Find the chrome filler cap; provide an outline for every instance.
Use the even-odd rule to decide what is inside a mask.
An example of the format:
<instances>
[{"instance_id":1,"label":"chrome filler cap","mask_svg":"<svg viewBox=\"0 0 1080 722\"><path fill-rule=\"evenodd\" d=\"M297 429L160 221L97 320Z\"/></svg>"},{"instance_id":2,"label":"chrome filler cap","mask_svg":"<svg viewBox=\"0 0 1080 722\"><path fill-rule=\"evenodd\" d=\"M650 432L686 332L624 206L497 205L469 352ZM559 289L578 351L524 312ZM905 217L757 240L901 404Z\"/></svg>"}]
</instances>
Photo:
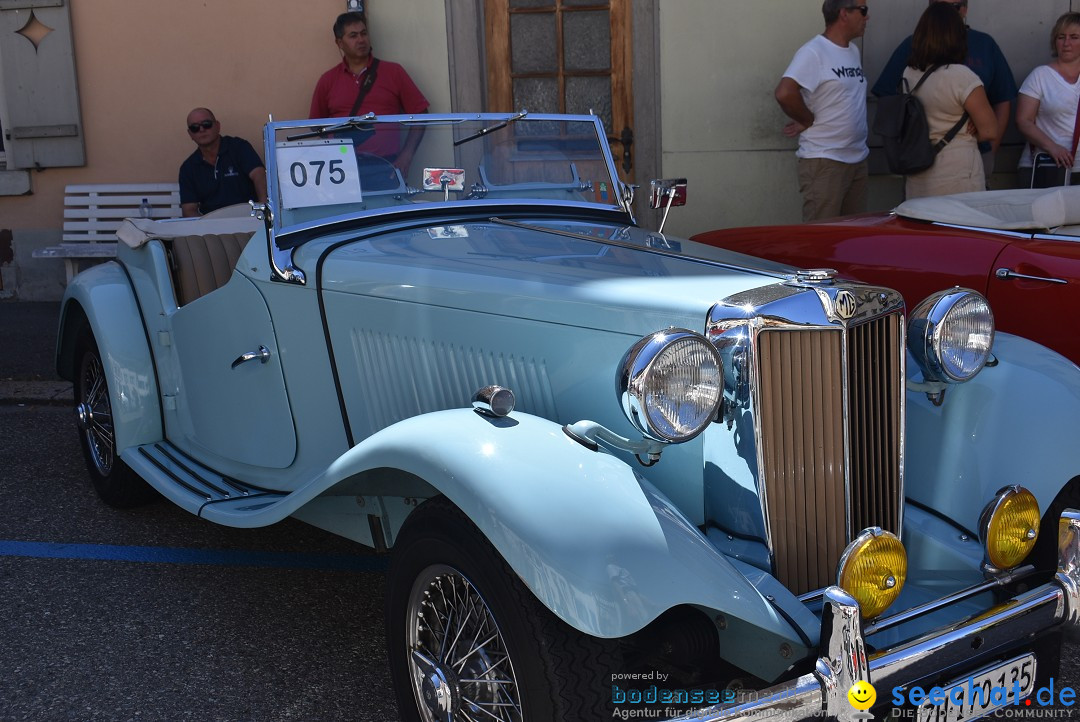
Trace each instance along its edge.
<instances>
[{"instance_id":1,"label":"chrome filler cap","mask_svg":"<svg viewBox=\"0 0 1080 722\"><path fill-rule=\"evenodd\" d=\"M794 280L800 283L813 284L830 284L837 275L838 272L834 269L826 268L819 268L817 269L802 269L796 272Z\"/></svg>"}]
</instances>

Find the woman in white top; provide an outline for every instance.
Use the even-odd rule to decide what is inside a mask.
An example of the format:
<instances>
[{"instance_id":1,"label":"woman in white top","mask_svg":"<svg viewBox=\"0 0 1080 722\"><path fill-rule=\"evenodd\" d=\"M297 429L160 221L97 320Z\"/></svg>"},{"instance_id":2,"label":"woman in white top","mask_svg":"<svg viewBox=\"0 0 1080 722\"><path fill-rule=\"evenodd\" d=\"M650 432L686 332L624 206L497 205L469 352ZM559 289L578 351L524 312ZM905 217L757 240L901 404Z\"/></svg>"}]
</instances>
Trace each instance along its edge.
<instances>
[{"instance_id":1,"label":"woman in white top","mask_svg":"<svg viewBox=\"0 0 1080 722\"><path fill-rule=\"evenodd\" d=\"M1048 153L1059 167L1072 169L1073 173L1080 172L1080 159L1075 148L1071 148L1080 94L1080 13L1069 12L1062 15L1054 25L1050 38L1051 54L1054 59L1048 64L1036 67L1023 82L1018 99L1016 118L1017 126L1029 143L1022 153L1018 170L1019 181L1022 187L1030 186L1033 161L1032 145L1040 152ZM1080 179L1074 176L1073 184Z\"/></svg>"},{"instance_id":2,"label":"woman in white top","mask_svg":"<svg viewBox=\"0 0 1080 722\"><path fill-rule=\"evenodd\" d=\"M959 12L949 3L934 2L924 11L913 34L911 54L903 75L910 88L914 88L926 71L936 67L915 93L925 108L931 142L935 144L946 136L966 112L969 119L937 155L933 165L924 171L906 176L905 197L912 198L984 190L986 183L978 141L993 141L997 136L997 123L982 83L976 74L964 64L967 56L967 32Z\"/></svg>"}]
</instances>

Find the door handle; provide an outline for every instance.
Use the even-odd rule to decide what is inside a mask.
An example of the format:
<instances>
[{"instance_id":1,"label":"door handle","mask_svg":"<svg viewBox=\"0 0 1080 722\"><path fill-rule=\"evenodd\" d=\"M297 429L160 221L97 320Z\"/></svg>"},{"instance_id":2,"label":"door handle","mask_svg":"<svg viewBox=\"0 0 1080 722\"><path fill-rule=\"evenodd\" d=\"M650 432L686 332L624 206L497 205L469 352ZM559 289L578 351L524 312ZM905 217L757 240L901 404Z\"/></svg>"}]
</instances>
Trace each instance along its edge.
<instances>
[{"instance_id":1,"label":"door handle","mask_svg":"<svg viewBox=\"0 0 1080 722\"><path fill-rule=\"evenodd\" d=\"M1067 285L1067 281L1063 279L1048 277L1033 276L1019 273L1007 268L998 268L995 272L996 277L1003 280L1008 280L1013 278L1046 282L1064 285Z\"/></svg>"},{"instance_id":2,"label":"door handle","mask_svg":"<svg viewBox=\"0 0 1080 722\"><path fill-rule=\"evenodd\" d=\"M260 345L258 351L246 352L232 362L231 367L233 369L242 364L257 359L264 364L270 360L271 354L267 347Z\"/></svg>"}]
</instances>

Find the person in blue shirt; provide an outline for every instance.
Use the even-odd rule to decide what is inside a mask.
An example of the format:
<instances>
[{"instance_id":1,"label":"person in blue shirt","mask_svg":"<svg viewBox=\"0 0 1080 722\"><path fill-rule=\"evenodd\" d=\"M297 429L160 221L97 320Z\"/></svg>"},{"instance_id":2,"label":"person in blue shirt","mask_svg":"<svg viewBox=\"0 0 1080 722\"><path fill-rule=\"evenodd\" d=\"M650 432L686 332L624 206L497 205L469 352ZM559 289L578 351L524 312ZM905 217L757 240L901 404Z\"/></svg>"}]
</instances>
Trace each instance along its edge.
<instances>
[{"instance_id":1,"label":"person in blue shirt","mask_svg":"<svg viewBox=\"0 0 1080 722\"><path fill-rule=\"evenodd\" d=\"M968 54L966 64L982 81L997 120L998 130L996 140L979 144L979 149L982 153L985 172L988 179L993 170L995 154L1009 122L1012 106L1018 95L1017 84L1007 61L995 40L988 34L969 28L967 32ZM877 97L898 94L901 77L911 52L912 36L909 35L895 50L871 91ZM956 8L966 22L969 1L930 0L930 4L937 2L946 2Z\"/></svg>"},{"instance_id":2,"label":"person in blue shirt","mask_svg":"<svg viewBox=\"0 0 1080 722\"><path fill-rule=\"evenodd\" d=\"M180 204L183 217L198 216L227 206L253 201L267 203L267 183L264 164L252 146L244 139L220 134L220 123L208 108L195 108L187 115L187 132L197 148L182 164L179 171Z\"/></svg>"}]
</instances>

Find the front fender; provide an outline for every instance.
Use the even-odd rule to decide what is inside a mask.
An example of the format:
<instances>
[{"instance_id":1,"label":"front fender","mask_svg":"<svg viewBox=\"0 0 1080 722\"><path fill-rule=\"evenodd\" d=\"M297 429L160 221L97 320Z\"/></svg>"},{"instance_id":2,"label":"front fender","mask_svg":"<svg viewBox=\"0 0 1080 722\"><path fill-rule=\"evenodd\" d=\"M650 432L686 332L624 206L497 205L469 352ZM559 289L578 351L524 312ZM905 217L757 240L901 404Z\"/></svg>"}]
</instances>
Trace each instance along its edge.
<instances>
[{"instance_id":1,"label":"front fender","mask_svg":"<svg viewBox=\"0 0 1080 722\"><path fill-rule=\"evenodd\" d=\"M997 333L993 350L998 364L987 367L971 381L948 387L942 406L933 406L922 392L909 392L905 481L907 496L949 517L968 530L978 534L978 518L983 507L1002 486L1018 483L1034 493L1044 513L1066 482L1080 474L1080 447L1075 438L1080 424L1080 368L1059 354L1031 341L1009 334Z\"/></svg>"},{"instance_id":2,"label":"front fender","mask_svg":"<svg viewBox=\"0 0 1080 722\"><path fill-rule=\"evenodd\" d=\"M746 649L779 649L782 642L802 649L800 637L741 573L652 485L611 454L589 450L569 438L556 423L520 412L501 419L487 418L465 408L412 417L372 435L336 460L316 486L329 490L338 483L361 494L363 473L378 469L393 469L420 478L457 505L479 528L540 601L571 626L593 636L613 638L632 634L676 605L696 605L725 615L724 648L738 651L742 667L747 663ZM760 669L761 674L778 673L778 669Z\"/></svg>"},{"instance_id":3,"label":"front fender","mask_svg":"<svg viewBox=\"0 0 1080 722\"><path fill-rule=\"evenodd\" d=\"M75 357L80 336L88 325L99 351L110 389L117 452L130 447L163 439L159 397L152 359L138 305L128 278L118 263L110 262L95 266L77 275L68 285L62 302L56 361L59 376L74 381L80 359Z\"/></svg>"}]
</instances>

